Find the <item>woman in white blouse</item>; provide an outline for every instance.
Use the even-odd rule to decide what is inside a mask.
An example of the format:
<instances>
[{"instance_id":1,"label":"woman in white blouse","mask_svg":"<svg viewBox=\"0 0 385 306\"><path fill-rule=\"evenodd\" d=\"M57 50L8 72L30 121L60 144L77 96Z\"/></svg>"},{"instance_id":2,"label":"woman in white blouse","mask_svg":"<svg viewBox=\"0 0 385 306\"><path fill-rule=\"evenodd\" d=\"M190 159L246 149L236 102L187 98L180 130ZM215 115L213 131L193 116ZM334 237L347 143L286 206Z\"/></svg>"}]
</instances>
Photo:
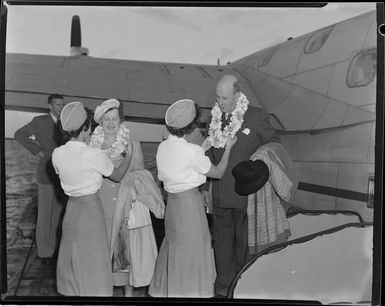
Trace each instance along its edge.
<instances>
[{"instance_id":1,"label":"woman in white blouse","mask_svg":"<svg viewBox=\"0 0 385 306\"><path fill-rule=\"evenodd\" d=\"M226 168L231 148L236 143L236 138L228 140L222 159L217 166L211 164L202 147L189 142L192 133L199 123L200 111L198 105L192 100L184 99L173 103L168 109L165 116L166 126L171 135L159 145L156 157L158 172L158 178L162 181L168 196L165 217L165 237L162 243L157 259L154 276L149 286L149 295L156 297L214 297L215 266L209 230L202 197L198 187L205 182L207 177L218 178L222 177Z\"/></svg>"},{"instance_id":2,"label":"woman in white blouse","mask_svg":"<svg viewBox=\"0 0 385 306\"><path fill-rule=\"evenodd\" d=\"M86 112L81 102L71 102L64 107L60 117L65 138L69 140L66 144L55 149L52 155L52 163L60 179L62 188L69 198L62 226L62 239L60 245L57 266L57 289L59 293L68 296L113 296L113 283L111 269L110 251L102 205L97 193L102 183L102 176L106 176L115 181L120 181L128 169L131 157L127 155L119 167L115 169L113 164L102 150L95 148L91 148L85 143L90 136L92 115Z\"/></svg>"}]
</instances>

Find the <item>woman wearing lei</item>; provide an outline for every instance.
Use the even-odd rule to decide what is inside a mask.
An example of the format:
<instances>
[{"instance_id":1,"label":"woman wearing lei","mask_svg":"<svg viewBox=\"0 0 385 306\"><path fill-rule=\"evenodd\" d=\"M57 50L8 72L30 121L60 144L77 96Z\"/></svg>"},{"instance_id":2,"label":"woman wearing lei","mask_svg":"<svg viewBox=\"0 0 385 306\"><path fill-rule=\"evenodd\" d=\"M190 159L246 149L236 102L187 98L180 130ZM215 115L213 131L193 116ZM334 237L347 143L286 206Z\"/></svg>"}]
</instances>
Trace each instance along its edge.
<instances>
[{"instance_id":1,"label":"woman wearing lei","mask_svg":"<svg viewBox=\"0 0 385 306\"><path fill-rule=\"evenodd\" d=\"M103 178L103 183L98 193L103 205L107 232L111 247L114 286L124 286L124 296L133 296L133 287L140 287L148 285L151 280L157 254L156 242L151 223L138 229L130 229L127 223L127 218L133 202L132 192L136 187L132 178L136 175L147 178L147 187L154 189L154 194L158 194L157 186L148 170L144 169L143 157L139 141L130 140L129 129L127 123L123 121L119 100L110 99L105 101L95 109L94 120L99 124L95 129L89 141L89 146L102 149L113 163L115 167L119 166L126 154L131 156L130 165L124 178L120 183L115 183L107 178ZM133 276L133 263L137 255L143 257L142 261L148 272L144 277L144 273L138 277ZM133 241L144 243L147 254L140 254L140 250L143 250L143 245L136 250L132 250ZM159 204L158 211L164 210L164 203L157 196L154 202ZM163 217L161 212L155 216ZM142 190L147 189L141 185Z\"/></svg>"}]
</instances>

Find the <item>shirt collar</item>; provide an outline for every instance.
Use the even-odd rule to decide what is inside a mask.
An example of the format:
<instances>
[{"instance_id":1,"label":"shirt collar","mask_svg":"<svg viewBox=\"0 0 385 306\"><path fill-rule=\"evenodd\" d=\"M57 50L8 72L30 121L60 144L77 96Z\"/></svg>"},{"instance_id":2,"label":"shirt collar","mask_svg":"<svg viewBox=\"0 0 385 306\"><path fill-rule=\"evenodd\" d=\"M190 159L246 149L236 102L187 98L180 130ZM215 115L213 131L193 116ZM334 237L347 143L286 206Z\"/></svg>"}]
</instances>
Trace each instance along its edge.
<instances>
[{"instance_id":1,"label":"shirt collar","mask_svg":"<svg viewBox=\"0 0 385 306\"><path fill-rule=\"evenodd\" d=\"M173 142L177 141L188 142L182 137L178 137L174 135L170 134L169 135L167 139L167 140L171 141L175 141Z\"/></svg>"},{"instance_id":2,"label":"shirt collar","mask_svg":"<svg viewBox=\"0 0 385 306\"><path fill-rule=\"evenodd\" d=\"M83 147L88 145L84 142L78 141L69 140L66 144L67 145L72 146L76 146L80 147L78 146Z\"/></svg>"},{"instance_id":3,"label":"shirt collar","mask_svg":"<svg viewBox=\"0 0 385 306\"><path fill-rule=\"evenodd\" d=\"M50 112L50 114L55 124L57 124L58 120L58 118L51 113L53 112Z\"/></svg>"}]
</instances>

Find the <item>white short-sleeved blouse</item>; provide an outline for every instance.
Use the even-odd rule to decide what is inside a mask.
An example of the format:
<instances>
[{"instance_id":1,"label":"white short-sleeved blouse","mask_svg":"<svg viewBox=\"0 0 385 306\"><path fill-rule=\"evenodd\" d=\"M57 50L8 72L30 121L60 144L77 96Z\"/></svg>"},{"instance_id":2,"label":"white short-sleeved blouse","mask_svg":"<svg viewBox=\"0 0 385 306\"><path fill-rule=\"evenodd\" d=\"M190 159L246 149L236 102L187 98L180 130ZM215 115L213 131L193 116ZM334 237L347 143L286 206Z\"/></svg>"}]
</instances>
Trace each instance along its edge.
<instances>
[{"instance_id":1,"label":"white short-sleeved blouse","mask_svg":"<svg viewBox=\"0 0 385 306\"><path fill-rule=\"evenodd\" d=\"M67 195L75 197L93 194L99 190L102 184L102 176L109 176L113 173L114 166L112 162L102 150L96 148L92 148L83 142L73 141L69 141L64 145L59 147L54 150L52 156L52 162L56 172L59 176L63 190Z\"/></svg>"},{"instance_id":2,"label":"white short-sleeved blouse","mask_svg":"<svg viewBox=\"0 0 385 306\"><path fill-rule=\"evenodd\" d=\"M199 146L195 144L189 143L183 138L180 138L173 135L169 135L168 138L159 145L156 157L158 172L158 177L164 184L164 189L169 192L174 193L181 192L198 186L206 182L206 174L210 169L211 165L211 161L205 154L203 149Z\"/></svg>"}]
</instances>

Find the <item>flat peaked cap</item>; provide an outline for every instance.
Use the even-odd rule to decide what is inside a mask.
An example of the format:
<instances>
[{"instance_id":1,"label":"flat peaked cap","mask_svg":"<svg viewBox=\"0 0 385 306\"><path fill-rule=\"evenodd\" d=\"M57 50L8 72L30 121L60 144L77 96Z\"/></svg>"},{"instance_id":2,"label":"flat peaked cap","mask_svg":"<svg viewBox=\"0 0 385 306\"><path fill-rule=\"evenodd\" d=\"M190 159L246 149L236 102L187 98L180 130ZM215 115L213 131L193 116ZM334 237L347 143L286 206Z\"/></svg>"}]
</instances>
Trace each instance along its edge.
<instances>
[{"instance_id":1,"label":"flat peaked cap","mask_svg":"<svg viewBox=\"0 0 385 306\"><path fill-rule=\"evenodd\" d=\"M167 109L165 117L165 121L167 125L173 128L179 129L185 127L192 122L196 115L195 101L188 99L183 99L175 102Z\"/></svg>"},{"instance_id":2,"label":"flat peaked cap","mask_svg":"<svg viewBox=\"0 0 385 306\"><path fill-rule=\"evenodd\" d=\"M87 118L87 114L81 102L71 102L64 106L64 107L60 115L60 119L62 126L63 130L68 132L78 130L82 125L86 119Z\"/></svg>"}]
</instances>

